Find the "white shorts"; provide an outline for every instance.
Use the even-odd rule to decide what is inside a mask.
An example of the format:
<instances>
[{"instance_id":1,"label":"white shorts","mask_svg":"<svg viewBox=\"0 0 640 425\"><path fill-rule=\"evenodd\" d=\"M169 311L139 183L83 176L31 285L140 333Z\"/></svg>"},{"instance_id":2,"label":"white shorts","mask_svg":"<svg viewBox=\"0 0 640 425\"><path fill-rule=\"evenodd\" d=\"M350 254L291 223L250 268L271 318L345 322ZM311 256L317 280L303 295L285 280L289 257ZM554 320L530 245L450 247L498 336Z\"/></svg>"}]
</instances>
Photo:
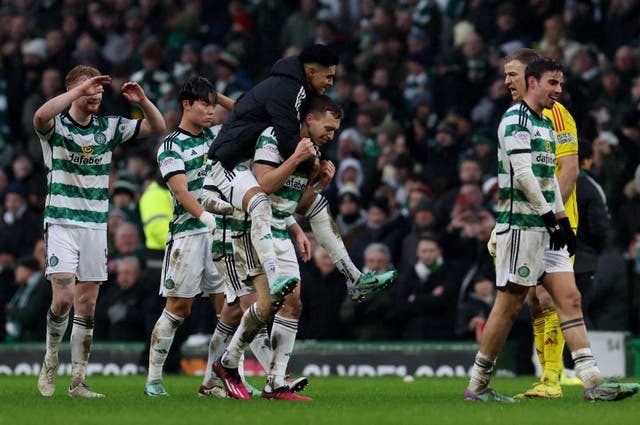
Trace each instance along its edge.
<instances>
[{"instance_id":1,"label":"white shorts","mask_svg":"<svg viewBox=\"0 0 640 425\"><path fill-rule=\"evenodd\" d=\"M164 297L192 298L200 294L206 296L224 292L224 283L218 274L212 259L212 250L213 236L207 232L186 236L170 241L165 249L165 253L160 286L160 294Z\"/></svg>"},{"instance_id":2,"label":"white shorts","mask_svg":"<svg viewBox=\"0 0 640 425\"><path fill-rule=\"evenodd\" d=\"M232 171L228 171L219 162L209 160L209 171L205 177L204 187L212 186L229 202L237 209L243 210L242 202L245 195L250 189L260 186L251 170L251 161L249 160L237 164Z\"/></svg>"},{"instance_id":3,"label":"white shorts","mask_svg":"<svg viewBox=\"0 0 640 425\"><path fill-rule=\"evenodd\" d=\"M56 273L73 273L79 282L97 282L104 283L107 279L107 234L106 230L54 224L47 224L44 232L46 259L46 268L45 273L46 277Z\"/></svg>"},{"instance_id":4,"label":"white shorts","mask_svg":"<svg viewBox=\"0 0 640 425\"><path fill-rule=\"evenodd\" d=\"M218 271L225 281L225 294L229 303L233 302L239 297L250 294L255 293L255 289L250 278L264 273L250 238L250 224L246 222L242 231L231 231L227 221L218 226L214 238L218 243L213 245L219 248L214 250L213 257ZM290 239L274 239L274 249L282 273L288 276L295 276L300 279L299 267L294 246ZM236 222L236 230L240 227L238 221L243 220L246 215L237 213L233 215ZM224 249L222 243L222 237L226 238L226 244Z\"/></svg>"},{"instance_id":5,"label":"white shorts","mask_svg":"<svg viewBox=\"0 0 640 425\"><path fill-rule=\"evenodd\" d=\"M535 231L515 229L511 229L503 233L497 234L496 257L496 287L504 287L509 281L524 286L536 286L544 273L565 272L572 272L573 270L570 257L566 248L553 252L549 247L549 234L545 231Z\"/></svg>"}]
</instances>

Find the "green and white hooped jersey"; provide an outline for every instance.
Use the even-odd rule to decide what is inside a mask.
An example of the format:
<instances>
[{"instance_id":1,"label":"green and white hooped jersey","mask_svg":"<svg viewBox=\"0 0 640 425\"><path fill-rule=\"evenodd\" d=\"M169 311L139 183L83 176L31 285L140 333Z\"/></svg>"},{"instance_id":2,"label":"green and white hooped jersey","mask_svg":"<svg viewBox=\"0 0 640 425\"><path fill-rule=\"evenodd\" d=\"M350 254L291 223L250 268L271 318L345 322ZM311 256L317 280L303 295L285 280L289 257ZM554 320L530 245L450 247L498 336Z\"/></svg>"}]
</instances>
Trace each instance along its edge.
<instances>
[{"instance_id":1,"label":"green and white hooped jersey","mask_svg":"<svg viewBox=\"0 0 640 425\"><path fill-rule=\"evenodd\" d=\"M181 173L186 175L187 183L189 192L200 202L202 189L206 173L207 155L209 147L216 136L221 126L215 126L211 128L206 128L198 135L191 134L179 128L175 130L166 137L159 147L157 153L157 161L161 175L165 181L175 174ZM170 224L167 240L171 240L191 234L207 232L207 228L198 218L194 217L180 204L174 198L174 214Z\"/></svg>"},{"instance_id":2,"label":"green and white hooped jersey","mask_svg":"<svg viewBox=\"0 0 640 425\"><path fill-rule=\"evenodd\" d=\"M272 225L272 233L275 238L282 239L289 239L289 234L284 219L294 213L305 189L308 183L309 177L308 173L302 173L295 171L287 180L281 188L269 196L271 205L273 218ZM277 167L282 164L285 160L280 153L274 131L272 126L262 132L257 142L253 162Z\"/></svg>"},{"instance_id":3,"label":"green and white hooped jersey","mask_svg":"<svg viewBox=\"0 0 640 425\"><path fill-rule=\"evenodd\" d=\"M524 102L519 102L508 109L503 115L498 130L499 145L498 150L498 169L499 199L497 207L497 229L500 231L509 227L522 229L545 230L544 223L540 216L532 207L514 174L512 167L512 155L529 155L533 174L540 187L542 194L547 202L553 206L555 199L555 155L556 137L552 121L548 118L537 114Z\"/></svg>"},{"instance_id":4,"label":"green and white hooped jersey","mask_svg":"<svg viewBox=\"0 0 640 425\"><path fill-rule=\"evenodd\" d=\"M45 224L62 224L88 228L106 229L109 203L109 193L108 189L112 155L113 150L121 143L136 137L142 121L115 116L93 116L89 124L85 126L78 124L66 113L60 113L54 119L54 127L45 134L37 133L42 145L44 162L48 170L47 177L48 184L44 220Z\"/></svg>"}]
</instances>

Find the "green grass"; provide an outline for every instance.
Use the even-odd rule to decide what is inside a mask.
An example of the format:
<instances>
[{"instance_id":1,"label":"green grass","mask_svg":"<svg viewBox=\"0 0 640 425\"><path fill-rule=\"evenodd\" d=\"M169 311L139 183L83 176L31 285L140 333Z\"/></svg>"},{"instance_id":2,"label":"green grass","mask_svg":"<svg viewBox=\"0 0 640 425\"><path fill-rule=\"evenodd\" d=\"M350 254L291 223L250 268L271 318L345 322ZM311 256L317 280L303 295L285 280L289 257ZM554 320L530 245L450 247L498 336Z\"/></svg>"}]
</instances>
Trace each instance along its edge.
<instances>
[{"instance_id":1,"label":"green grass","mask_svg":"<svg viewBox=\"0 0 640 425\"><path fill-rule=\"evenodd\" d=\"M475 424L499 425L534 424L538 425L585 424L619 425L637 423L640 416L640 396L618 402L604 403L589 403L582 401L582 387L565 387L565 397L558 400L527 400L513 405L470 403L461 401L468 380L461 378L417 378L414 382L406 383L400 378L393 377L381 378L312 378L305 395L315 398L311 403L259 400L242 401L198 398L196 392L201 380L197 377L173 376L165 377L165 386L171 397L150 399L142 394L145 377L90 377L89 382L95 390L108 394L106 399L71 399L66 394L69 377L59 377L56 395L50 398L42 398L36 391L36 377L4 377L0 377L0 424L76 425L103 424L115 425L136 424L201 424L216 425L239 424L328 424L332 425L423 424ZM504 394L512 395L525 389L534 379L530 377L518 378L493 378L493 387ZM251 382L259 389L262 385L262 378L250 378Z\"/></svg>"}]
</instances>

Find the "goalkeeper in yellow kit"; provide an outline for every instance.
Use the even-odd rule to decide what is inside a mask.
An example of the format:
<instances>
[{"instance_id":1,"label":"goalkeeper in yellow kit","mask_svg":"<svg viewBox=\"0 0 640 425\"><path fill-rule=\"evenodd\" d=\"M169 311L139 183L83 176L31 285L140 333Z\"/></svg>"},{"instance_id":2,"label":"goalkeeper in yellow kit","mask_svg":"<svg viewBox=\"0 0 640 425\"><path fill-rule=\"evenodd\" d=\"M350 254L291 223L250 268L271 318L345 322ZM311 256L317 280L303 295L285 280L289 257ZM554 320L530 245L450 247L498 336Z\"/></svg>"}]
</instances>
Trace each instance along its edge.
<instances>
[{"instance_id":1,"label":"goalkeeper in yellow kit","mask_svg":"<svg viewBox=\"0 0 640 425\"><path fill-rule=\"evenodd\" d=\"M528 295L528 302L532 317L535 348L542 367L542 376L540 382L535 383L532 388L517 396L531 398L557 398L563 396L559 380L563 369L562 355L565 342L560 327L558 316L550 296L541 284L530 289ZM569 112L559 102L555 102L553 109L546 109L542 112L552 120L557 135L556 156L556 173L563 201L572 228L575 234L578 224L578 215L575 188L579 170L577 133L575 121ZM524 75L527 64L540 56L535 50L525 48L514 51L505 60L505 82L514 101L520 101L526 92Z\"/></svg>"}]
</instances>

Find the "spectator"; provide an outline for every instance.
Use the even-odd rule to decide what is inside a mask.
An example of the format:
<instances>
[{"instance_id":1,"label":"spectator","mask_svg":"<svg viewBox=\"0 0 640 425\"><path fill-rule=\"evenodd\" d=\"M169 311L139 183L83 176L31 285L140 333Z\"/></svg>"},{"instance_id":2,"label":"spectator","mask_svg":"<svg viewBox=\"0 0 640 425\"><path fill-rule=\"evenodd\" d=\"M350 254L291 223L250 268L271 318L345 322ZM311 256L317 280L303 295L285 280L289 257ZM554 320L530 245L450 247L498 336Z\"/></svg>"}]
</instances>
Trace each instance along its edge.
<instances>
[{"instance_id":1,"label":"spectator","mask_svg":"<svg viewBox=\"0 0 640 425\"><path fill-rule=\"evenodd\" d=\"M41 237L43 228L41 214L35 211L28 205L27 200L28 195L25 185L19 181L13 181L7 188L4 200L4 210L1 221L0 227L13 239L20 242L15 249L15 254L18 256L30 255L37 240Z\"/></svg>"},{"instance_id":2,"label":"spectator","mask_svg":"<svg viewBox=\"0 0 640 425\"><path fill-rule=\"evenodd\" d=\"M17 290L5 308L7 316L7 341L12 342L20 341L25 342L40 342L45 338L46 330L46 323L42 319L46 314L49 307L51 295L51 288L42 271L39 262L33 257L22 257L16 261L14 273Z\"/></svg>"},{"instance_id":3,"label":"spectator","mask_svg":"<svg viewBox=\"0 0 640 425\"><path fill-rule=\"evenodd\" d=\"M162 69L161 65L164 52L162 44L154 39L148 39L142 50L142 60L143 68L135 72L130 76L130 80L137 83L142 87L149 99L161 109L166 105L175 93L175 81L172 75ZM140 114L134 113L134 117Z\"/></svg>"},{"instance_id":4,"label":"spectator","mask_svg":"<svg viewBox=\"0 0 640 425\"><path fill-rule=\"evenodd\" d=\"M367 214L367 221L365 229L353 238L352 249L349 253L357 267L366 266L365 261L366 254L364 254L366 247L373 243L381 243L387 246L390 251L399 258L401 243L405 229L399 228L391 221L392 217L392 211L390 208L388 199L385 197L376 197L370 202Z\"/></svg>"},{"instance_id":5,"label":"spectator","mask_svg":"<svg viewBox=\"0 0 640 425\"><path fill-rule=\"evenodd\" d=\"M374 340L385 340L398 339L399 329L396 322L391 319L397 309L394 294L388 290L383 290L369 296L359 303L354 303L348 298L343 302L340 315L342 322L350 324L351 337L361 341ZM365 262L361 272L365 273L371 271L382 273L394 269L389 248L383 243L371 243L364 251Z\"/></svg>"},{"instance_id":6,"label":"spectator","mask_svg":"<svg viewBox=\"0 0 640 425\"><path fill-rule=\"evenodd\" d=\"M454 186L457 180L457 161L461 151L461 147L458 142L458 136L456 128L452 123L444 122L438 125L435 133L435 137L426 141L419 141L420 145L417 147L416 156L424 158L421 176L423 180L428 182L434 193L434 196L439 197L447 190Z\"/></svg>"},{"instance_id":7,"label":"spectator","mask_svg":"<svg viewBox=\"0 0 640 425\"><path fill-rule=\"evenodd\" d=\"M45 68L42 72L38 89L26 99L22 111L22 125L23 131L26 136L26 151L34 158L40 157L42 153L39 139L33 130L32 123L32 119L35 112L41 104L59 94L63 91L63 81L62 74L58 68Z\"/></svg>"},{"instance_id":8,"label":"spectator","mask_svg":"<svg viewBox=\"0 0 640 425\"><path fill-rule=\"evenodd\" d=\"M140 223L139 218L138 204L139 192L139 187L136 176L129 173L121 173L116 181L112 186L111 199L112 206L123 211L127 216L128 221L130 221L136 224Z\"/></svg>"},{"instance_id":9,"label":"spectator","mask_svg":"<svg viewBox=\"0 0 640 425\"><path fill-rule=\"evenodd\" d=\"M360 193L358 189L352 185L343 185L338 194L337 202L338 206L338 213L336 219L336 223L348 251L352 249L352 244L354 237L363 231L366 226L367 219L367 215L366 211L362 209L361 204Z\"/></svg>"},{"instance_id":10,"label":"spectator","mask_svg":"<svg viewBox=\"0 0 640 425\"><path fill-rule=\"evenodd\" d=\"M5 232L0 231L0 306L2 314L0 314L0 342L4 342L7 336L5 324L6 324L6 315L3 307L8 304L17 290L14 279L14 272L13 265L15 257L14 238Z\"/></svg>"},{"instance_id":11,"label":"spectator","mask_svg":"<svg viewBox=\"0 0 640 425\"><path fill-rule=\"evenodd\" d=\"M481 334L494 302L496 293L495 283L492 279L479 275L472 278L471 291L457 307L456 335L463 339L473 339L479 342Z\"/></svg>"},{"instance_id":12,"label":"spectator","mask_svg":"<svg viewBox=\"0 0 640 425\"><path fill-rule=\"evenodd\" d=\"M430 198L420 192L413 192L420 194L421 197L417 204L411 209L412 227L410 232L403 238L401 252L402 254L398 269L400 274L406 274L416 264L417 258L416 254L418 242L424 232L437 232L436 219L436 205Z\"/></svg>"},{"instance_id":13,"label":"spectator","mask_svg":"<svg viewBox=\"0 0 640 425\"><path fill-rule=\"evenodd\" d=\"M124 257L133 256L139 259L141 257L142 247L139 235L139 231L136 225L127 221L118 226L118 227L114 234L114 240L113 251L109 252L108 261L108 272L112 274L117 272L118 263L117 260Z\"/></svg>"},{"instance_id":14,"label":"spectator","mask_svg":"<svg viewBox=\"0 0 640 425\"><path fill-rule=\"evenodd\" d=\"M556 45L562 49L563 55L560 62L566 64L568 64L581 45L577 42L567 38L565 28L563 17L559 15L555 15L548 18L544 21L544 34L539 43L539 50L544 51L551 45Z\"/></svg>"},{"instance_id":15,"label":"spectator","mask_svg":"<svg viewBox=\"0 0 640 425\"><path fill-rule=\"evenodd\" d=\"M316 16L318 8L318 0L300 0L299 5L299 9L292 13L287 17L280 34L280 48L283 50L291 46L297 47L301 49L304 47L304 43L313 36L316 20Z\"/></svg>"},{"instance_id":16,"label":"spectator","mask_svg":"<svg viewBox=\"0 0 640 425\"><path fill-rule=\"evenodd\" d=\"M336 268L331 258L323 247L317 246L313 251L313 257L311 263L300 263L301 279L304 283L301 289L301 297L303 308L299 324L298 337L302 339L341 339L345 337L344 326L340 320L340 307L347 294L344 278Z\"/></svg>"},{"instance_id":17,"label":"spectator","mask_svg":"<svg viewBox=\"0 0 640 425\"><path fill-rule=\"evenodd\" d=\"M215 69L215 84L217 92L221 93L235 100L249 87L238 81L237 74L239 63L238 59L231 53L227 52L221 52L218 56Z\"/></svg>"},{"instance_id":18,"label":"spectator","mask_svg":"<svg viewBox=\"0 0 640 425\"><path fill-rule=\"evenodd\" d=\"M114 341L145 341L148 335L145 326L145 311L143 306L148 298L154 296L140 280L141 270L138 258L130 256L126 256L116 260L116 277L114 281L107 284L100 294L96 308L96 338Z\"/></svg>"},{"instance_id":19,"label":"spectator","mask_svg":"<svg viewBox=\"0 0 640 425\"><path fill-rule=\"evenodd\" d=\"M401 317L403 325L402 338L408 340L442 340L453 339L455 335L456 312L458 295L463 270L455 263L444 259L440 245L436 237L431 234L423 234L419 239L416 250L417 260L413 268L409 270L400 278L395 291L398 297L397 303L392 309Z\"/></svg>"},{"instance_id":20,"label":"spectator","mask_svg":"<svg viewBox=\"0 0 640 425\"><path fill-rule=\"evenodd\" d=\"M580 174L577 179L576 188L578 211L578 223L577 240L574 267L574 272L577 286L582 296L582 307L585 320L589 329L592 322L591 311L593 286L598 264L598 258L607 243L610 228L609 215L603 190L588 172L591 167L593 152L591 144L587 142L580 143L579 148Z\"/></svg>"}]
</instances>

